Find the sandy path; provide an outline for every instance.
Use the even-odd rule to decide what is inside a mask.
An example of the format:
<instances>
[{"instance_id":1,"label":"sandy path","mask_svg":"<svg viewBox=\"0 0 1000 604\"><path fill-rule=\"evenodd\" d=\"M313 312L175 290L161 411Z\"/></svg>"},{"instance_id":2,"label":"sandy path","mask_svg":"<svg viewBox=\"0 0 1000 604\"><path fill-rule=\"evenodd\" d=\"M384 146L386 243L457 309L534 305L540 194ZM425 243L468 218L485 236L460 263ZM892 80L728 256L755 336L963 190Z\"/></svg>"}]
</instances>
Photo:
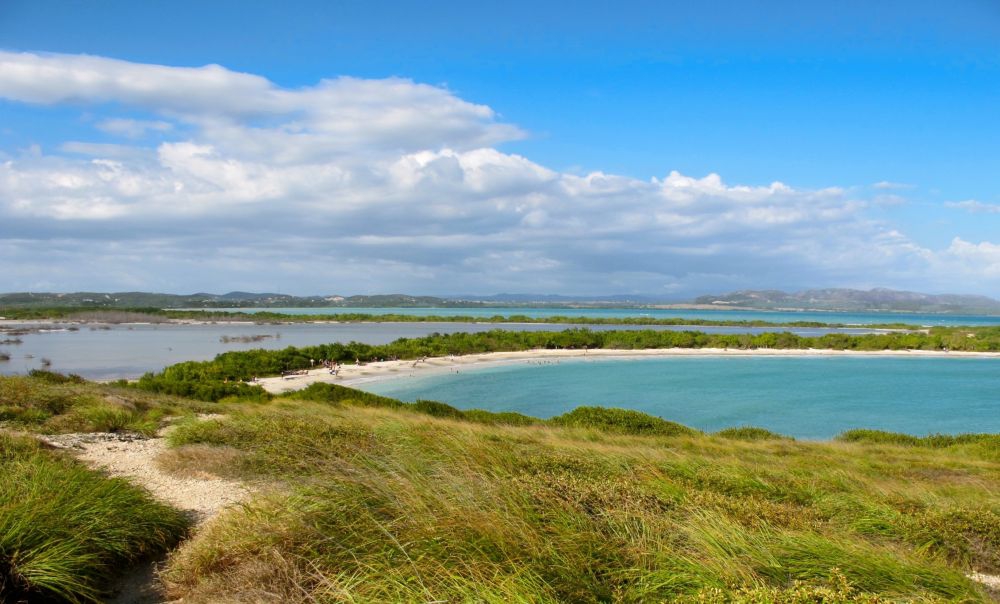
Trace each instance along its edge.
<instances>
[{"instance_id":1,"label":"sandy path","mask_svg":"<svg viewBox=\"0 0 1000 604\"><path fill-rule=\"evenodd\" d=\"M242 484L205 473L192 477L178 477L160 470L155 458L168 449L165 436L171 427L166 427L154 439L131 433L74 433L39 437L42 441L53 447L70 451L79 459L114 476L122 477L146 488L156 499L169 504L184 512L194 521L196 529L224 509L246 499L251 492ZM163 560L150 560L124 571L117 581L113 591L116 595L108 601L114 604L158 604L167 601L157 576L157 567Z\"/></svg>"},{"instance_id":2,"label":"sandy path","mask_svg":"<svg viewBox=\"0 0 1000 604\"><path fill-rule=\"evenodd\" d=\"M92 466L103 469L113 476L123 477L148 489L154 497L188 513L198 525L211 518L224 508L244 500L250 492L240 483L205 474L192 477L179 477L162 471L154 460L168 448L162 431L158 437L150 438L128 433L86 433L57 435L42 437L43 441L55 447L70 450L77 457Z\"/></svg>"},{"instance_id":3,"label":"sandy path","mask_svg":"<svg viewBox=\"0 0 1000 604\"><path fill-rule=\"evenodd\" d=\"M991 595L1000 596L1000 575L992 575L976 572L974 572L969 575L969 578L986 586L991 593Z\"/></svg>"},{"instance_id":4,"label":"sandy path","mask_svg":"<svg viewBox=\"0 0 1000 604\"><path fill-rule=\"evenodd\" d=\"M671 357L732 356L808 357L823 356L849 356L923 358L929 357L952 358L1000 358L1000 353L993 352L897 351L854 351L815 349L761 349L667 348L630 350L612 349L541 349L512 352L500 352L441 357L431 357L424 360L407 360L374 362L363 365L343 365L335 377L326 369L314 369L302 374L292 376L260 378L255 382L271 393L280 393L301 389L313 383L335 383L348 386L391 378L454 372L465 367L482 367L518 363L533 363L556 362L562 359L599 360Z\"/></svg>"}]
</instances>

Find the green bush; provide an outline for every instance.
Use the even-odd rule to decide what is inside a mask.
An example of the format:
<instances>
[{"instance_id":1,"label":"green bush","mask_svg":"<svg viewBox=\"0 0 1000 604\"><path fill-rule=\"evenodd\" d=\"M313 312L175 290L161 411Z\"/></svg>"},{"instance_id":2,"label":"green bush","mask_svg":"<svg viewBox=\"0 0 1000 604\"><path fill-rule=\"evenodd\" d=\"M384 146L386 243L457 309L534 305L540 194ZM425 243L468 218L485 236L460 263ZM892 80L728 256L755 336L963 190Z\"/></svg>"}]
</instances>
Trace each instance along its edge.
<instances>
[{"instance_id":1,"label":"green bush","mask_svg":"<svg viewBox=\"0 0 1000 604\"><path fill-rule=\"evenodd\" d=\"M111 431L131 431L154 434L158 428L160 419L165 415L204 410L208 406L118 387L79 381L71 376L46 373L35 373L28 376L0 376L0 421L9 422L12 427L43 433Z\"/></svg>"},{"instance_id":2,"label":"green bush","mask_svg":"<svg viewBox=\"0 0 1000 604\"><path fill-rule=\"evenodd\" d=\"M364 391L335 384L323 383L313 383L303 389L285 394L284 398L307 400L331 403L345 403L373 407L396 408L402 407L405 403L398 400L369 393Z\"/></svg>"},{"instance_id":3,"label":"green bush","mask_svg":"<svg viewBox=\"0 0 1000 604\"><path fill-rule=\"evenodd\" d=\"M83 384L85 381L81 376L74 374L67 375L51 371L36 369L31 369L28 374L32 378L52 384L65 384L69 383L76 384Z\"/></svg>"},{"instance_id":4,"label":"green bush","mask_svg":"<svg viewBox=\"0 0 1000 604\"><path fill-rule=\"evenodd\" d=\"M494 412L478 409L463 410L463 415L466 420L478 423L492 425L504 425L519 426L538 425L544 423L543 420L522 414L513 412Z\"/></svg>"},{"instance_id":5,"label":"green bush","mask_svg":"<svg viewBox=\"0 0 1000 604\"><path fill-rule=\"evenodd\" d=\"M553 424L563 426L596 428L604 431L638 435L652 435L667 436L690 435L697 434L695 430L677 423L634 410L593 406L585 406L548 420Z\"/></svg>"},{"instance_id":6,"label":"green bush","mask_svg":"<svg viewBox=\"0 0 1000 604\"><path fill-rule=\"evenodd\" d=\"M436 401L426 400L418 400L408 406L411 410L436 417L459 419L465 419L464 412L448 404Z\"/></svg>"},{"instance_id":7,"label":"green bush","mask_svg":"<svg viewBox=\"0 0 1000 604\"><path fill-rule=\"evenodd\" d=\"M794 440L789 437L773 432L763 428L751 426L743 426L724 429L715 433L716 436L734 440L754 441L765 440Z\"/></svg>"},{"instance_id":8,"label":"green bush","mask_svg":"<svg viewBox=\"0 0 1000 604\"><path fill-rule=\"evenodd\" d=\"M972 509L952 508L941 510L925 510L918 514L910 516L906 527L909 540L924 548L941 552L951 561L987 572L994 573L1000 572L1000 514L988 509Z\"/></svg>"}]
</instances>

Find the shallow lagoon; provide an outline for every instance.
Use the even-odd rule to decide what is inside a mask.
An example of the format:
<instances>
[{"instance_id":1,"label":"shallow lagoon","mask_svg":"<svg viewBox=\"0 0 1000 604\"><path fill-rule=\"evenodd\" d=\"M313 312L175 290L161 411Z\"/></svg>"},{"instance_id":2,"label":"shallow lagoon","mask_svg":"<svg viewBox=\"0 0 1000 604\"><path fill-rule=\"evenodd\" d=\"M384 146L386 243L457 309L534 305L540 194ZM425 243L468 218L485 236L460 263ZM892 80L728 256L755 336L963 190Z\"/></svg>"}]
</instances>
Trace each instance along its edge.
<instances>
[{"instance_id":1,"label":"shallow lagoon","mask_svg":"<svg viewBox=\"0 0 1000 604\"><path fill-rule=\"evenodd\" d=\"M0 351L11 355L10 361L0 363L0 374L22 373L42 367L42 359L50 359L52 370L77 374L92 379L135 378L148 371L158 371L168 365L189 360L208 360L223 352L258 348L271 349L355 341L370 344L384 344L402 337L422 337L433 333L480 332L495 329L536 331L561 330L579 326L574 325L463 323L360 323L272 324L225 323L196 325L182 324L77 325L78 331L69 331L66 324L55 324L55 329L19 336L23 343L19 345L1 345ZM630 326L598 325L585 327L596 330L629 329L651 329L672 330L695 329L712 333L760 333L777 329L706 326L693 327L675 326ZM837 330L806 328L787 329L800 335L820 335L833 331L845 333L868 333L866 329ZM270 336L258 342L240 342L239 337ZM224 343L222 338L238 338ZM0 341L8 337L0 333Z\"/></svg>"},{"instance_id":2,"label":"shallow lagoon","mask_svg":"<svg viewBox=\"0 0 1000 604\"><path fill-rule=\"evenodd\" d=\"M602 405L636 409L708 431L743 425L756 425L799 438L826 439L851 428L873 428L921 435L931 433L1000 432L1000 359L865 357L681 357L677 358L599 361L572 360L463 370L454 373L385 380L359 386L366 390L411 401L422 398L447 402L458 407L517 412L539 417L552 417L582 405Z\"/></svg>"},{"instance_id":3,"label":"shallow lagoon","mask_svg":"<svg viewBox=\"0 0 1000 604\"><path fill-rule=\"evenodd\" d=\"M510 307L469 307L421 308L393 307L388 308L321 307L317 308L278 308L264 309L238 308L216 309L225 311L252 314L259 312L273 312L297 315L325 315L342 313L379 315L394 314L413 316L465 316L474 319L486 319L496 316L510 317L515 315L539 319L556 316L582 318L586 317L611 319L623 318L688 319L715 321L764 321L776 323L805 322L834 323L848 325L863 325L897 323L927 326L949 326L962 325L977 326L1000 325L1000 316L891 312L763 311L759 310L615 308L566 308L556 307L534 308Z\"/></svg>"}]
</instances>

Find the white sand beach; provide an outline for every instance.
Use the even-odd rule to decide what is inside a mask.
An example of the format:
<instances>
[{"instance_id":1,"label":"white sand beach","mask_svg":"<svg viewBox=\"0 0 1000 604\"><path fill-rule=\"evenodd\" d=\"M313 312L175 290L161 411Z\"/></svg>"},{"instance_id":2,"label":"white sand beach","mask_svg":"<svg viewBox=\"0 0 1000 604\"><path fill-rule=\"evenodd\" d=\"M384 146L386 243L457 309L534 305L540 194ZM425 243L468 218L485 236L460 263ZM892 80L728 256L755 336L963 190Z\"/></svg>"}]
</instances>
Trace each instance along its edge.
<instances>
[{"instance_id":1,"label":"white sand beach","mask_svg":"<svg viewBox=\"0 0 1000 604\"><path fill-rule=\"evenodd\" d=\"M432 357L420 360L404 360L372 362L359 366L351 364L341 366L337 375L332 375L327 368L313 369L296 375L259 378L256 383L268 391L275 394L302 389L314 383L334 383L347 386L354 386L379 380L421 376L437 373L454 373L462 370L509 364L552 363L562 360L621 360L666 357L751 356L811 357L815 356L930 357L1000 358L1000 352L931 351L913 350L856 351L821 349L759 349L681 348L631 350L609 349L540 349L512 352L497 352L456 356Z\"/></svg>"}]
</instances>

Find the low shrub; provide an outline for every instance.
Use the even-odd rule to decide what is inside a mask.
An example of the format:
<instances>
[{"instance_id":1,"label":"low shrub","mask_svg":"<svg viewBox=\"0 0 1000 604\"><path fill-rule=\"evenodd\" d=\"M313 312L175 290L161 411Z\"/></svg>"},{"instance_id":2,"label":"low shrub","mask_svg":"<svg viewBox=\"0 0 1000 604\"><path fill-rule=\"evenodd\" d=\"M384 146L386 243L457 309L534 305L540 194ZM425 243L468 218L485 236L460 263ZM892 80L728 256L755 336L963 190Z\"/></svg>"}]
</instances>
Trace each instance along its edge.
<instances>
[{"instance_id":1,"label":"low shrub","mask_svg":"<svg viewBox=\"0 0 1000 604\"><path fill-rule=\"evenodd\" d=\"M751 426L732 427L715 432L715 436L735 440L751 441L770 440L793 440L792 438L771 431L763 428Z\"/></svg>"},{"instance_id":2,"label":"low shrub","mask_svg":"<svg viewBox=\"0 0 1000 604\"><path fill-rule=\"evenodd\" d=\"M283 398L307 400L331 403L345 403L373 407L396 408L402 407L405 403L396 399L377 395L360 390L330 383L313 383L305 388L285 394Z\"/></svg>"},{"instance_id":3,"label":"low shrub","mask_svg":"<svg viewBox=\"0 0 1000 604\"><path fill-rule=\"evenodd\" d=\"M112 386L89 383L74 376L65 376L56 373L35 371L28 376L0 376L0 419L19 429L45 433L72 432L102 432L135 431L153 435L158 428L160 420L164 415L206 410L204 405Z\"/></svg>"},{"instance_id":4,"label":"low shrub","mask_svg":"<svg viewBox=\"0 0 1000 604\"><path fill-rule=\"evenodd\" d=\"M478 409L463 410L463 415L466 420L478 423L492 425L505 425L518 426L539 425L545 422L541 419L514 412L494 412Z\"/></svg>"},{"instance_id":5,"label":"low shrub","mask_svg":"<svg viewBox=\"0 0 1000 604\"><path fill-rule=\"evenodd\" d=\"M436 401L428 400L418 400L408 406L408 408L416 412L438 417L456 419L466 419L464 412L448 404Z\"/></svg>"},{"instance_id":6,"label":"low shrub","mask_svg":"<svg viewBox=\"0 0 1000 604\"><path fill-rule=\"evenodd\" d=\"M80 375L72 374L68 375L52 371L37 369L31 369L28 374L31 377L50 384L81 384L86 382Z\"/></svg>"},{"instance_id":7,"label":"low shrub","mask_svg":"<svg viewBox=\"0 0 1000 604\"><path fill-rule=\"evenodd\" d=\"M695 435L697 431L678 423L670 421L648 414L634 410L593 406L584 406L575 409L567 413L550 419L551 424L562 426L596 428L605 431L636 435L651 435L666 436Z\"/></svg>"}]
</instances>

